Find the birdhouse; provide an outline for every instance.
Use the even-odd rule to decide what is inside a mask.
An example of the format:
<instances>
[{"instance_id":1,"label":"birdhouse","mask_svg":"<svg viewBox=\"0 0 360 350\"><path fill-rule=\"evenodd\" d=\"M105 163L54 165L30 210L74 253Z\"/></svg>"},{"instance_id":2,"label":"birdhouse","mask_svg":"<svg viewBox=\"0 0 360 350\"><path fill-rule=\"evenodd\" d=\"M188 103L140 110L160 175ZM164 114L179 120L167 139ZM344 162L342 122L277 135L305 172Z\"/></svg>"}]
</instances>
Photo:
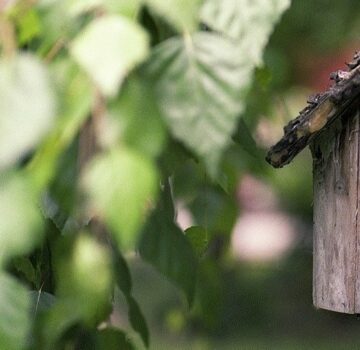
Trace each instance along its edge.
<instances>
[{"instance_id":1,"label":"birdhouse","mask_svg":"<svg viewBox=\"0 0 360 350\"><path fill-rule=\"evenodd\" d=\"M359 211L360 197L360 136L359 132L360 118L360 53L356 53L352 62L348 63L348 71L336 71L330 76L334 83L327 91L316 95L308 100L308 104L300 113L298 117L291 121L284 128L284 137L269 150L266 160L273 166L278 168L290 163L299 152L309 145L313 156L313 209L314 227L313 250L313 302L316 307L351 314L360 314L360 215Z\"/></svg>"}]
</instances>

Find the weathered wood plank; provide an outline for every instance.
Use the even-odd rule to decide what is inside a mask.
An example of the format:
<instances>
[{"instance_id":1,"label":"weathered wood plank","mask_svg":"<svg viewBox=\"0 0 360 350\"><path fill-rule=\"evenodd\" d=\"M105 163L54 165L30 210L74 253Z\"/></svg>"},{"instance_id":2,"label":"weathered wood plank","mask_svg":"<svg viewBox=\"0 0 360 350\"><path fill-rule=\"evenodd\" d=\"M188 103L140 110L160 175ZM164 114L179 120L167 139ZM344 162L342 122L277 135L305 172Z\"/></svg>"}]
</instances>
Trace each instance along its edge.
<instances>
[{"instance_id":1,"label":"weathered wood plank","mask_svg":"<svg viewBox=\"0 0 360 350\"><path fill-rule=\"evenodd\" d=\"M360 313L360 274L358 267L360 250L359 245L358 211L359 203L359 113L348 111L351 117L342 119L343 127L335 125L325 131L323 137L315 142L312 148L314 159L314 219L313 286L313 302L316 307L346 313Z\"/></svg>"}]
</instances>

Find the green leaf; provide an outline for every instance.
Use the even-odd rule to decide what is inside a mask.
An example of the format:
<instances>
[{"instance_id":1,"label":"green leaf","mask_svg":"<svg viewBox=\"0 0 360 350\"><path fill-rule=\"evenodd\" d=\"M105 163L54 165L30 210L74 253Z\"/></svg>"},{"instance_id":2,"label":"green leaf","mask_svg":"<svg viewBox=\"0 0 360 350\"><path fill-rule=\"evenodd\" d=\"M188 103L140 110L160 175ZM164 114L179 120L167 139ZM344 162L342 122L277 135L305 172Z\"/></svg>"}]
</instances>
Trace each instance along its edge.
<instances>
[{"instance_id":1,"label":"green leaf","mask_svg":"<svg viewBox=\"0 0 360 350\"><path fill-rule=\"evenodd\" d=\"M113 246L113 254L116 283L124 295L127 301L128 307L129 320L133 329L139 333L144 343L148 347L149 345L149 333L145 319L138 304L131 294L132 284L130 272L128 267L126 261L120 252Z\"/></svg>"},{"instance_id":2,"label":"green leaf","mask_svg":"<svg viewBox=\"0 0 360 350\"><path fill-rule=\"evenodd\" d=\"M77 304L62 300L57 300L53 306L45 313L43 317L37 325L37 335L36 339L38 343L36 349L40 349L49 350L56 349L56 345L55 345L60 338L62 334L66 332L70 328L76 324L80 321L82 317L82 313L79 306ZM83 303L87 301L82 300Z\"/></svg>"},{"instance_id":3,"label":"green leaf","mask_svg":"<svg viewBox=\"0 0 360 350\"><path fill-rule=\"evenodd\" d=\"M68 13L72 16L77 16L89 11L99 8L105 9L107 11L114 14L120 14L132 18L136 17L136 15L140 7L140 0L130 0L132 1L124 0L90 0L86 1L80 0L66 0L66 5Z\"/></svg>"},{"instance_id":4,"label":"green leaf","mask_svg":"<svg viewBox=\"0 0 360 350\"><path fill-rule=\"evenodd\" d=\"M24 349L30 329L30 301L26 289L19 283L16 280L4 273L0 273L0 343L2 349L11 350L17 350Z\"/></svg>"},{"instance_id":5,"label":"green leaf","mask_svg":"<svg viewBox=\"0 0 360 350\"><path fill-rule=\"evenodd\" d=\"M274 26L278 21L283 12L290 6L291 0L255 0L251 1L245 0L206 0L201 10L201 20L212 29L226 35L234 40L240 46L243 53L249 58L250 62L254 62L257 66L261 63L262 53Z\"/></svg>"},{"instance_id":6,"label":"green leaf","mask_svg":"<svg viewBox=\"0 0 360 350\"><path fill-rule=\"evenodd\" d=\"M237 131L233 136L233 140L238 144L247 152L251 155L257 158L259 157L259 153L260 153L255 141L251 134L251 133L244 121L243 118L240 118L238 127Z\"/></svg>"},{"instance_id":7,"label":"green leaf","mask_svg":"<svg viewBox=\"0 0 360 350\"><path fill-rule=\"evenodd\" d=\"M193 31L196 29L199 19L199 12L202 0L145 0L146 4L160 15L167 21L176 28L180 31Z\"/></svg>"},{"instance_id":8,"label":"green leaf","mask_svg":"<svg viewBox=\"0 0 360 350\"><path fill-rule=\"evenodd\" d=\"M107 328L98 332L96 336L95 345L95 350L135 350L135 348L124 332L118 329L112 328Z\"/></svg>"},{"instance_id":9,"label":"green leaf","mask_svg":"<svg viewBox=\"0 0 360 350\"><path fill-rule=\"evenodd\" d=\"M89 204L93 213L96 213L105 220L120 248L130 249L134 248L138 240L139 231L142 227L146 210L151 200L154 200L157 190L157 173L154 164L148 159L135 152L128 149L123 148L121 149L115 149L108 153L103 154L94 159L84 174L84 187L89 197Z\"/></svg>"},{"instance_id":10,"label":"green leaf","mask_svg":"<svg viewBox=\"0 0 360 350\"><path fill-rule=\"evenodd\" d=\"M70 250L65 244L57 254L61 260L58 269L58 296L64 300L67 300L77 306L85 320L92 317L98 313L107 301L110 291L111 278L110 261L107 250L88 235L82 234L76 240Z\"/></svg>"},{"instance_id":11,"label":"green leaf","mask_svg":"<svg viewBox=\"0 0 360 350\"><path fill-rule=\"evenodd\" d=\"M33 265L28 257L20 256L12 260L12 265L16 271L18 273L25 278L25 279L28 283L32 283L35 287L36 286L37 280L36 271Z\"/></svg>"},{"instance_id":12,"label":"green leaf","mask_svg":"<svg viewBox=\"0 0 360 350\"><path fill-rule=\"evenodd\" d=\"M165 191L162 196L157 208L152 215L144 229L139 248L142 258L150 263L184 291L190 305L192 304L195 288L197 269L197 261L192 248L186 237L179 227L175 224L172 205L170 190L165 186Z\"/></svg>"},{"instance_id":13,"label":"green leaf","mask_svg":"<svg viewBox=\"0 0 360 350\"><path fill-rule=\"evenodd\" d=\"M246 53L241 52L231 41L219 35L211 33L197 33L192 37L186 36L185 39L175 38L168 40L157 47L148 66L146 66L146 71L154 82L158 100L164 117L173 135L203 158L211 175L215 175L218 162L223 151L230 142L232 134L235 130L240 113L244 110L246 93L251 83L253 64L247 61Z\"/></svg>"},{"instance_id":14,"label":"green leaf","mask_svg":"<svg viewBox=\"0 0 360 350\"><path fill-rule=\"evenodd\" d=\"M162 150L165 142L166 132L165 126L160 114L159 108L156 104L155 99L151 90L151 86L144 80L137 79L133 78L125 85L119 98L111 104L110 109L111 116L116 120L121 131L120 138L123 142L145 154L154 157L158 156Z\"/></svg>"},{"instance_id":15,"label":"green leaf","mask_svg":"<svg viewBox=\"0 0 360 350\"><path fill-rule=\"evenodd\" d=\"M98 243L94 238L83 233L75 237L63 237L59 243L54 260L56 262L57 292L56 294L57 298L53 306L42 315L36 331L40 334L36 337L41 344L37 345L37 348L52 349L62 334L75 324L81 324L87 326L93 326L108 316L110 310L109 305L111 289L112 274L109 253L106 248Z\"/></svg>"},{"instance_id":16,"label":"green leaf","mask_svg":"<svg viewBox=\"0 0 360 350\"><path fill-rule=\"evenodd\" d=\"M94 81L105 95L110 96L115 96L127 73L147 57L149 44L147 33L138 25L125 17L113 15L107 15L94 20L79 34L71 44L70 49L72 56Z\"/></svg>"},{"instance_id":17,"label":"green leaf","mask_svg":"<svg viewBox=\"0 0 360 350\"><path fill-rule=\"evenodd\" d=\"M37 314L42 312L48 310L55 304L56 300L55 296L49 293L41 291L41 290L37 291L33 290L34 291L30 291L31 309L31 315L37 315Z\"/></svg>"},{"instance_id":18,"label":"green leaf","mask_svg":"<svg viewBox=\"0 0 360 350\"><path fill-rule=\"evenodd\" d=\"M208 235L207 231L203 227L197 226L192 226L185 230L185 234L187 238L191 244L197 256L200 257L204 254L207 248L208 244Z\"/></svg>"},{"instance_id":19,"label":"green leaf","mask_svg":"<svg viewBox=\"0 0 360 350\"><path fill-rule=\"evenodd\" d=\"M0 59L0 169L12 165L22 156L36 146L52 125L55 115L54 111L55 103L54 96L46 69L38 59L28 54L19 54L10 60Z\"/></svg>"},{"instance_id":20,"label":"green leaf","mask_svg":"<svg viewBox=\"0 0 360 350\"><path fill-rule=\"evenodd\" d=\"M32 191L32 183L23 176L16 174L11 174L3 177L0 186L0 266L7 262L8 259L14 256L28 253L40 243L43 237L42 224L42 218L36 203L36 199Z\"/></svg>"},{"instance_id":21,"label":"green leaf","mask_svg":"<svg viewBox=\"0 0 360 350\"><path fill-rule=\"evenodd\" d=\"M127 264L125 259L121 253L115 248L117 247L113 247L113 254L114 266L116 282L118 286L125 296L126 297L130 295L131 295L132 283L130 272Z\"/></svg>"},{"instance_id":22,"label":"green leaf","mask_svg":"<svg viewBox=\"0 0 360 350\"><path fill-rule=\"evenodd\" d=\"M35 9L30 9L26 11L19 11L19 17L15 19L18 24L19 30L19 44L23 45L29 42L41 33L42 28L38 14Z\"/></svg>"},{"instance_id":23,"label":"green leaf","mask_svg":"<svg viewBox=\"0 0 360 350\"><path fill-rule=\"evenodd\" d=\"M48 185L57 172L57 163L60 156L72 142L89 114L91 108L93 92L85 75L78 71L77 67L72 64L66 64L63 66L57 67L53 67L54 75L54 79L60 88L59 94L61 104L60 117L52 131L46 138L44 142L38 149L28 167L28 171L34 183L36 188L41 189Z\"/></svg>"},{"instance_id":24,"label":"green leaf","mask_svg":"<svg viewBox=\"0 0 360 350\"><path fill-rule=\"evenodd\" d=\"M147 326L146 321L138 304L134 298L130 296L127 299L127 301L129 309L128 313L129 315L129 320L134 330L138 332L147 348L148 346L149 348L149 331Z\"/></svg>"}]
</instances>

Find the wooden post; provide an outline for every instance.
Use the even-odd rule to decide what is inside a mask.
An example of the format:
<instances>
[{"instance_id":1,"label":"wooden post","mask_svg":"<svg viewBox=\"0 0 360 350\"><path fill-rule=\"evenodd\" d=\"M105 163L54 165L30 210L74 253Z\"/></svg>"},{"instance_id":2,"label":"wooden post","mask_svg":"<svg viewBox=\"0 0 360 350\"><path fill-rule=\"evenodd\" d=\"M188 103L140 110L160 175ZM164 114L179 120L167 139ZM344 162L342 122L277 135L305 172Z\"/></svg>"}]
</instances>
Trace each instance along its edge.
<instances>
[{"instance_id":1,"label":"wooden post","mask_svg":"<svg viewBox=\"0 0 360 350\"><path fill-rule=\"evenodd\" d=\"M348 118L343 117L337 125L333 125L315 140L312 149L314 160L314 235L313 268L313 302L316 307L349 314L360 313L360 248L359 243L360 233L359 214L359 148L360 144L359 133L359 110L348 111Z\"/></svg>"}]
</instances>

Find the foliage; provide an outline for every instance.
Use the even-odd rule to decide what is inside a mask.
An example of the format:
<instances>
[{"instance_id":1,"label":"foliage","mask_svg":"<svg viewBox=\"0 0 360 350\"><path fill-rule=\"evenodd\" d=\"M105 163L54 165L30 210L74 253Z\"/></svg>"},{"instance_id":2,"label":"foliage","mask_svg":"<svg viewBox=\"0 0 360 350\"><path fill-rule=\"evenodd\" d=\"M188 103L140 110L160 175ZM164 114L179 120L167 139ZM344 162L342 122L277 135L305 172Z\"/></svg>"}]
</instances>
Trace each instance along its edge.
<instances>
[{"instance_id":1,"label":"foliage","mask_svg":"<svg viewBox=\"0 0 360 350\"><path fill-rule=\"evenodd\" d=\"M0 269L0 343L8 349L28 349L85 348L88 343L95 349L134 348L132 341L123 330L105 326L112 310L112 292L115 283L122 292L128 304L129 321L134 330L140 334L145 346L149 346L149 333L144 316L132 293L132 281L123 254L138 249L142 257L183 290L191 306L195 295L203 295L208 286L217 284L211 278L211 252L207 246L218 232L228 232L232 226L237 205L228 193L233 192L237 177L237 166L228 160L228 150L234 147L234 140L257 157L258 151L249 131L241 119L256 67L260 65L262 53L273 28L291 0L222 1L142 0L36 1L20 0L6 5L0 14L1 53L0 68ZM174 197L188 199L198 225L183 232L177 224ZM204 298L204 305L211 304L212 297Z\"/></svg>"}]
</instances>

